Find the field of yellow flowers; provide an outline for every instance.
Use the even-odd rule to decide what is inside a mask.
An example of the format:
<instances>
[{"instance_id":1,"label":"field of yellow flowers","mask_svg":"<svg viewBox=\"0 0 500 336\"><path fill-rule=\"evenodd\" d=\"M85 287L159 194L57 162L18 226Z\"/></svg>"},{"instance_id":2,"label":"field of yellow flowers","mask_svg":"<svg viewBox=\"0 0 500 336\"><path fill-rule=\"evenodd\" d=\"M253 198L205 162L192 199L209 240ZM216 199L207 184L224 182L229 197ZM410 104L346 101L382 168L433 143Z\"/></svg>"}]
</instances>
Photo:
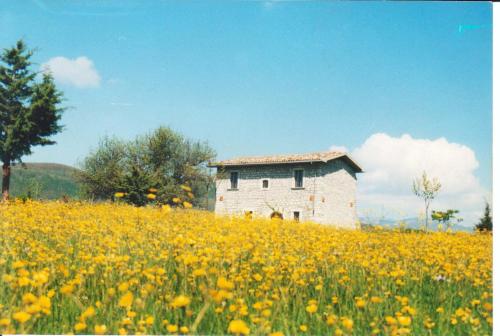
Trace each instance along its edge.
<instances>
[{"instance_id":1,"label":"field of yellow flowers","mask_svg":"<svg viewBox=\"0 0 500 336\"><path fill-rule=\"evenodd\" d=\"M209 212L150 207L139 208L117 204L29 202L0 205L0 333L151 334L249 334L384 335L388 334L445 335L488 334L492 333L492 236L485 234L447 233L402 233L384 230L370 232L343 230L312 224L274 220L216 217Z\"/></svg>"}]
</instances>

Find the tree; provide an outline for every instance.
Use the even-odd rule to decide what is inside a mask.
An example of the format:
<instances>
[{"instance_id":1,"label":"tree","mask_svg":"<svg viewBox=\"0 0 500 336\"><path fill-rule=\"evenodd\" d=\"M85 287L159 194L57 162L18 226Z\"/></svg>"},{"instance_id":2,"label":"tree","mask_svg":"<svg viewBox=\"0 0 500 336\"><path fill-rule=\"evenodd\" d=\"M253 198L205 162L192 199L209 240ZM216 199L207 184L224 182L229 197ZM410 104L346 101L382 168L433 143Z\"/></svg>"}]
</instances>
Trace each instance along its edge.
<instances>
[{"instance_id":1,"label":"tree","mask_svg":"<svg viewBox=\"0 0 500 336\"><path fill-rule=\"evenodd\" d=\"M62 99L62 93L56 89L52 76L48 73L44 73L39 81L37 81L37 73L32 71L30 59L34 52L29 50L23 41L19 40L14 47L4 50L0 57L0 158L3 164L2 177L2 189L3 199L7 199L9 195L11 169L11 165L21 161L22 156L31 154L32 147L39 145L43 146L55 144L55 142L49 137L61 131L62 127L59 123L63 110L60 106Z\"/></svg>"},{"instance_id":2,"label":"tree","mask_svg":"<svg viewBox=\"0 0 500 336\"><path fill-rule=\"evenodd\" d=\"M480 231L492 231L493 227L490 205L486 202L485 208L483 216L480 220L480 222L476 225L476 229Z\"/></svg>"},{"instance_id":3,"label":"tree","mask_svg":"<svg viewBox=\"0 0 500 336\"><path fill-rule=\"evenodd\" d=\"M432 219L438 221L438 223L445 225L447 230L451 227L451 225L455 224L457 224L452 222L454 219L457 223L462 221L463 219L455 216L459 213L459 210L450 209L446 211L434 211L433 209L431 216Z\"/></svg>"},{"instance_id":4,"label":"tree","mask_svg":"<svg viewBox=\"0 0 500 336\"><path fill-rule=\"evenodd\" d=\"M428 218L429 220L428 211L431 202L436 196L441 187L440 183L435 177L431 180L428 178L426 172L424 171L421 178L418 178L413 181L413 191L416 196L421 198L424 200L425 208L425 230L428 231Z\"/></svg>"},{"instance_id":5,"label":"tree","mask_svg":"<svg viewBox=\"0 0 500 336\"><path fill-rule=\"evenodd\" d=\"M94 199L112 199L116 193L126 202L139 206L152 202L163 204L178 204L182 196L199 207L207 203L204 197L208 191L208 187L213 181L206 164L215 157L215 152L205 143L192 141L167 127L161 127L150 133L130 141L124 141L112 138L104 138L100 143L97 149L89 154L81 165L82 170L77 177L82 184L86 195Z\"/></svg>"}]
</instances>

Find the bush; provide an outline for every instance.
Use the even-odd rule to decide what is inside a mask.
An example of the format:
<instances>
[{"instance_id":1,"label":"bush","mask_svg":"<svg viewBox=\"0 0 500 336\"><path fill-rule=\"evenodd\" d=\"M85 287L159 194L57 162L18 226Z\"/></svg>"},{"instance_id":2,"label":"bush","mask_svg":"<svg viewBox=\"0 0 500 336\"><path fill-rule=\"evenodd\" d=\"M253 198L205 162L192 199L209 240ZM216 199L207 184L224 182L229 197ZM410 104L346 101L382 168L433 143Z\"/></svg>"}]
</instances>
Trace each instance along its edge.
<instances>
[{"instance_id":1,"label":"bush","mask_svg":"<svg viewBox=\"0 0 500 336\"><path fill-rule=\"evenodd\" d=\"M83 186L85 195L90 198L99 200L114 199L115 194L125 201L138 206L153 203L176 205L188 200L195 205L201 206L205 204L204 200L210 187L213 182L206 164L215 157L215 151L205 143L191 141L167 127L160 127L153 132L127 142L114 138L104 138L99 145L83 162L77 177Z\"/></svg>"}]
</instances>

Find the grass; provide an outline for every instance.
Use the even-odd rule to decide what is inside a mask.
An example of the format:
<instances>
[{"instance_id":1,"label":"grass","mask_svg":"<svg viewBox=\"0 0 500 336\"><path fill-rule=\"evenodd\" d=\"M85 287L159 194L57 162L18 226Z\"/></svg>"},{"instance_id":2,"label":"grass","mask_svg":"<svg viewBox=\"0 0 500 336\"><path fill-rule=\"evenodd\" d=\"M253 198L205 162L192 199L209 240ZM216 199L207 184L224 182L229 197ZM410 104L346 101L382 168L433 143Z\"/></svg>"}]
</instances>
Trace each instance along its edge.
<instances>
[{"instance_id":1,"label":"grass","mask_svg":"<svg viewBox=\"0 0 500 336\"><path fill-rule=\"evenodd\" d=\"M406 233L384 230L363 231L338 229L309 223L299 223L277 220L216 217L212 213L193 210L174 210L150 207L140 208L117 204L101 204L45 202L0 204L0 275L0 333L80 333L159 334L182 333L221 334L316 334L395 335L404 334L425 335L492 334L492 237L488 234L449 233Z\"/></svg>"}]
</instances>

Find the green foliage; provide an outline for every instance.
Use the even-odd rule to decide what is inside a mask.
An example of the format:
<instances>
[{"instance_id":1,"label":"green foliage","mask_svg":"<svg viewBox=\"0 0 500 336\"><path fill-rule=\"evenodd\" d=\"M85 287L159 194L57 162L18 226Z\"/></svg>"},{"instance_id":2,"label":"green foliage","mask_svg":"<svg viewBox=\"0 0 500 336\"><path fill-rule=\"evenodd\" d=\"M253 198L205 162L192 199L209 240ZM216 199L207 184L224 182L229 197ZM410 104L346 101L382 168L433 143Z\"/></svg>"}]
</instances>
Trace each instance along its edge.
<instances>
[{"instance_id":1,"label":"green foliage","mask_svg":"<svg viewBox=\"0 0 500 336\"><path fill-rule=\"evenodd\" d=\"M160 127L151 133L127 142L113 138L104 138L100 143L97 149L88 156L81 165L82 170L78 175L87 196L93 199L112 199L116 192L124 193L122 200L141 207L151 201L146 197L153 187L155 196L154 202L162 204L177 204L172 200L178 196L183 195L199 207L209 207L206 197L214 183L205 164L215 157L215 153L206 143L194 142L167 127ZM182 190L181 185L189 186L196 197L192 201L189 195L191 191Z\"/></svg>"},{"instance_id":2,"label":"green foliage","mask_svg":"<svg viewBox=\"0 0 500 336\"><path fill-rule=\"evenodd\" d=\"M416 196L424 200L425 208L425 230L428 231L428 210L431 202L436 196L441 187L440 182L436 178L430 179L427 176L426 172L424 171L421 178L418 178L413 181L413 191Z\"/></svg>"},{"instance_id":3,"label":"green foliage","mask_svg":"<svg viewBox=\"0 0 500 336\"><path fill-rule=\"evenodd\" d=\"M33 54L21 39L14 47L4 50L0 57L0 158L4 165L4 177L2 183L2 189L4 196L8 196L10 177L10 164L16 162L20 162L22 157L30 154L33 146L42 145L50 145L56 143L49 137L61 131L62 127L59 123L63 110L60 106L62 99L62 93L58 91L50 74L44 73L40 81L36 80L37 73L30 69L31 65L30 59Z\"/></svg>"},{"instance_id":4,"label":"green foliage","mask_svg":"<svg viewBox=\"0 0 500 336\"><path fill-rule=\"evenodd\" d=\"M456 224L462 221L463 219L456 216L459 212L459 210L449 209L450 210L442 211L432 211L431 218L441 224L445 225L447 230L448 229L454 224Z\"/></svg>"},{"instance_id":5,"label":"green foliage","mask_svg":"<svg viewBox=\"0 0 500 336\"><path fill-rule=\"evenodd\" d=\"M59 164L41 163L26 163L21 165L16 165L12 167L11 196L19 198L44 199L60 199L66 196L74 199L80 197L79 193L80 187L75 178L76 169L75 168Z\"/></svg>"},{"instance_id":6,"label":"green foliage","mask_svg":"<svg viewBox=\"0 0 500 336\"><path fill-rule=\"evenodd\" d=\"M484 212L483 216L480 220L480 222L476 225L476 229L482 231L492 231L493 229L493 225L490 207L489 203L486 203Z\"/></svg>"}]
</instances>

